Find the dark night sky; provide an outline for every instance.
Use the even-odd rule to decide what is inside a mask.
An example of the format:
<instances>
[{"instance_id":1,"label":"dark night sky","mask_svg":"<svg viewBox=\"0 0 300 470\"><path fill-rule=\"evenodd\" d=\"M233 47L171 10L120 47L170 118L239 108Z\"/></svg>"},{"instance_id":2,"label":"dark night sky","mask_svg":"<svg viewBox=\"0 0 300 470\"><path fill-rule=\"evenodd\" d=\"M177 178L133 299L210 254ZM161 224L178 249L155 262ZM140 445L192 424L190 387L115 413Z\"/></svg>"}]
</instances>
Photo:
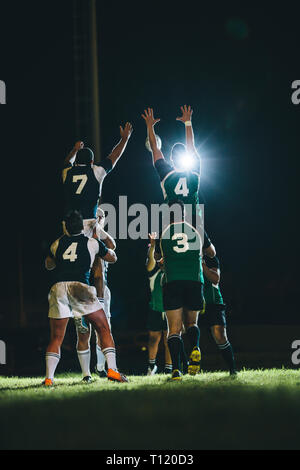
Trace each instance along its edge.
<instances>
[{"instance_id":1,"label":"dark night sky","mask_svg":"<svg viewBox=\"0 0 300 470\"><path fill-rule=\"evenodd\" d=\"M205 202L206 228L217 248L223 270L223 290L234 321L281 321L282 317L296 319L297 265L297 243L299 147L299 107L291 103L291 82L300 78L298 45L300 37L296 11L257 6L209 6L191 2L187 5L164 2L164 7L140 3L140 7L99 2L98 11L102 155L107 154L118 139L118 126L128 120L133 123L134 132L123 158L104 182L103 202L116 203L119 195L128 195L128 202L163 202L159 181L152 167L150 154L144 149L145 125L140 116L145 107L152 106L161 120L157 132L162 138L166 157L173 142L184 139L184 127L175 121L181 104L192 104L195 137L203 159L202 196ZM3 236L4 297L11 304L11 313L16 309L18 288L16 239L21 236L24 259L25 308L46 319L47 305L47 276L43 269L43 247L60 235L61 195L59 180L61 162L79 136L75 135L72 39L72 1L62 1L21 3L1 7L1 52L0 77L7 85L7 105L0 108L1 139L1 158L3 163L2 210L5 217ZM114 300L113 309L116 328L143 327L145 323L147 288L144 266L146 245L143 241L120 241L118 245L119 262L110 269L110 282Z\"/></svg>"}]
</instances>

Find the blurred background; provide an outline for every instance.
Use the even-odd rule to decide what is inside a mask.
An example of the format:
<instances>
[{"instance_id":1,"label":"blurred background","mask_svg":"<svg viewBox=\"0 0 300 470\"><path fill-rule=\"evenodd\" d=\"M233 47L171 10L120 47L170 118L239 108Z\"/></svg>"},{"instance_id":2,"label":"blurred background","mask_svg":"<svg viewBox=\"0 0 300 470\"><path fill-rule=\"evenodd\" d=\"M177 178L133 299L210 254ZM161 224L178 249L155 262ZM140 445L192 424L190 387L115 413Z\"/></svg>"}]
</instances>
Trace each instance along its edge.
<instances>
[{"instance_id":1,"label":"blurred background","mask_svg":"<svg viewBox=\"0 0 300 470\"><path fill-rule=\"evenodd\" d=\"M7 365L0 365L0 374L43 374L43 354L49 338L47 311L49 277L44 268L44 258L50 244L61 234L62 192L60 177L63 159L79 139L96 150L97 158L104 159L119 139L119 125L131 121L134 131L124 155L103 185L102 201L117 206L119 195L127 195L128 205L138 202L147 205L164 202L158 178L153 168L150 154L145 148L146 129L140 113L150 105L161 120L156 130L162 139L164 153L167 159L173 142L184 141L184 126L175 120L182 104L190 104L194 108L193 121L196 143L203 162L200 197L205 206L205 227L216 247L221 266L221 288L227 307L229 335L236 352L239 366L293 366L290 361L292 340L300 339L298 288L298 231L299 119L300 107L291 103L292 82L300 78L297 44L300 38L297 15L292 8L250 4L212 6L192 1L186 6L172 2L130 5L88 0L10 3L1 7L0 51L0 79L6 82L8 103L0 108L1 143L2 261L0 316L0 338L7 344ZM117 240L118 262L109 268L109 284L112 294L112 323L122 365L130 371L142 371L146 360L146 326L149 291L145 264L147 244L144 240ZM76 370L75 332L70 321L60 368ZM221 369L223 365L207 332L203 331L204 367Z\"/></svg>"}]
</instances>

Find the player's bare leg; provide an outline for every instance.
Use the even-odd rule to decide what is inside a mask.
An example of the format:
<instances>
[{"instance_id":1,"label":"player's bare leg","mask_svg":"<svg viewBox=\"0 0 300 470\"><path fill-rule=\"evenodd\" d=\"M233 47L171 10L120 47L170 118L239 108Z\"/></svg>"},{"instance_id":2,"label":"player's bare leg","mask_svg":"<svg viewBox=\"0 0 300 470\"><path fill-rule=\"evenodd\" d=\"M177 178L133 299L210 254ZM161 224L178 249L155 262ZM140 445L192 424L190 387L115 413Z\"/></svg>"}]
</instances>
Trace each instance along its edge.
<instances>
[{"instance_id":1,"label":"player's bare leg","mask_svg":"<svg viewBox=\"0 0 300 470\"><path fill-rule=\"evenodd\" d=\"M147 375L153 375L157 372L157 367L155 363L157 354L162 332L160 331L149 331L148 342L148 358L149 366L148 370Z\"/></svg>"},{"instance_id":2,"label":"player's bare leg","mask_svg":"<svg viewBox=\"0 0 300 470\"><path fill-rule=\"evenodd\" d=\"M46 350L46 377L44 383L45 386L49 386L53 385L53 382L55 371L60 359L60 350L64 337L69 318L58 319L50 318L50 341L48 346Z\"/></svg>"},{"instance_id":3,"label":"player's bare leg","mask_svg":"<svg viewBox=\"0 0 300 470\"><path fill-rule=\"evenodd\" d=\"M111 334L110 327L106 317L105 313L102 309L85 316L86 320L91 323L99 335L101 343L102 351L105 356L108 366L108 371L107 375L108 379L120 382L127 382L128 380L125 376L121 375L117 370L115 344L113 338Z\"/></svg>"},{"instance_id":4,"label":"player's bare leg","mask_svg":"<svg viewBox=\"0 0 300 470\"><path fill-rule=\"evenodd\" d=\"M180 366L181 350L181 336L182 322L183 308L178 308L180 309L166 311L166 313L168 324L168 338L167 340L172 362L172 380L180 380L181 378Z\"/></svg>"},{"instance_id":5,"label":"player's bare leg","mask_svg":"<svg viewBox=\"0 0 300 470\"><path fill-rule=\"evenodd\" d=\"M191 375L195 375L200 371L201 355L199 344L200 336L200 332L199 328L197 324L198 318L198 311L194 311L185 309L184 312L184 324L187 335L192 349L190 354L189 359L188 373Z\"/></svg>"},{"instance_id":6,"label":"player's bare leg","mask_svg":"<svg viewBox=\"0 0 300 470\"><path fill-rule=\"evenodd\" d=\"M87 333L82 333L76 327L77 335L77 343L76 348L78 357L82 372L84 382L89 383L91 382L90 361L91 354L90 347L91 328L88 324L88 329Z\"/></svg>"},{"instance_id":7,"label":"player's bare leg","mask_svg":"<svg viewBox=\"0 0 300 470\"><path fill-rule=\"evenodd\" d=\"M234 376L237 374L233 350L231 344L228 339L226 330L225 326L221 325L213 325L211 328L212 335L217 345L224 360L229 367L230 375Z\"/></svg>"}]
</instances>

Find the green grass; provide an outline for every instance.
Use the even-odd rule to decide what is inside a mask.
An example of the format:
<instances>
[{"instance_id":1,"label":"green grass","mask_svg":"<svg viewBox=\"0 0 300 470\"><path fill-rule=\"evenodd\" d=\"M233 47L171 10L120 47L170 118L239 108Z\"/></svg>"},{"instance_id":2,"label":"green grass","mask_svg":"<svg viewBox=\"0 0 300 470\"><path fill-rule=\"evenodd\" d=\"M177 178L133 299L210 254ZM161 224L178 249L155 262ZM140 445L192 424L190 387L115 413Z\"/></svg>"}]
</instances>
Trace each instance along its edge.
<instances>
[{"instance_id":1,"label":"green grass","mask_svg":"<svg viewBox=\"0 0 300 470\"><path fill-rule=\"evenodd\" d=\"M74 374L57 375L54 388L46 389L40 385L43 378L0 378L0 449L160 449L190 449L300 449L300 371L281 369L265 370L246 370L239 373L237 378L231 379L226 372L202 373L195 377L185 376L182 382L169 382L164 374L151 377L141 376L132 376L128 384L111 383L95 376L92 385L80 384L81 376Z\"/></svg>"}]
</instances>

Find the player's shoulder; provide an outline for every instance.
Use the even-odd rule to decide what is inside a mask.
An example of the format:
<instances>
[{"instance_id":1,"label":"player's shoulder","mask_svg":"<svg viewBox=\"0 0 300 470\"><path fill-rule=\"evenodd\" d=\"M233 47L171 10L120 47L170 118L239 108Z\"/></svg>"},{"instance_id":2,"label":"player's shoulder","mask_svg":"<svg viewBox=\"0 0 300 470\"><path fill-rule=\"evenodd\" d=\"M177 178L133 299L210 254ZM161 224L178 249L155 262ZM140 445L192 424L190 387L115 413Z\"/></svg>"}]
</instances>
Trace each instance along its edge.
<instances>
[{"instance_id":1,"label":"player's shoulder","mask_svg":"<svg viewBox=\"0 0 300 470\"><path fill-rule=\"evenodd\" d=\"M157 172L159 176L161 181L164 181L173 171L174 173L174 168L164 159L166 158L161 158L157 160L154 165Z\"/></svg>"},{"instance_id":2,"label":"player's shoulder","mask_svg":"<svg viewBox=\"0 0 300 470\"><path fill-rule=\"evenodd\" d=\"M111 171L112 169L112 162L109 158L105 158L101 163L93 163L92 167L94 171L94 172L103 174L103 171L105 175Z\"/></svg>"}]
</instances>

